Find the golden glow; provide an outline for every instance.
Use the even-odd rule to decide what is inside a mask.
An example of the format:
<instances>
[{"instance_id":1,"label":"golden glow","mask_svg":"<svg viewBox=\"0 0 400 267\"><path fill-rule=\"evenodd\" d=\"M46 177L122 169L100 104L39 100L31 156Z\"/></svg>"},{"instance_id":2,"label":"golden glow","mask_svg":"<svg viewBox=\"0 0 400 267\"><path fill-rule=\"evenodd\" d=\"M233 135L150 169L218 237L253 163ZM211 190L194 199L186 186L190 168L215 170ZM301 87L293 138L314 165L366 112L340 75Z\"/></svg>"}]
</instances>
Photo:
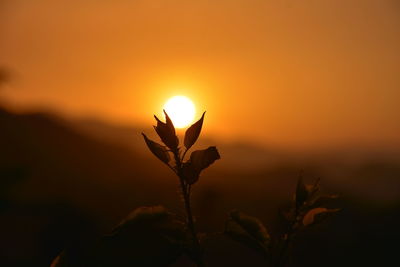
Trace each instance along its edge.
<instances>
[{"instance_id":1,"label":"golden glow","mask_svg":"<svg viewBox=\"0 0 400 267\"><path fill-rule=\"evenodd\" d=\"M19 112L46 110L75 118L95 118L120 125L131 125L139 128L153 123L152 113L163 119L162 107L171 96L184 95L191 98L196 105L196 121L206 109L205 134L222 141L263 143L268 146L291 148L301 146L308 149L320 149L323 144L334 146L352 143L390 147L399 150L400 78L398 74L400 67L400 16L397 1L376 1L370 0L348 1L291 1L290 8L281 1L228 1L169 1L163 4L159 1L0 1L0 19L1 29L0 68L11 74L9 84L0 84L0 108L6 107ZM332 16L332 8L340 18ZM358 1L363 3L361 13Z\"/></svg>"},{"instance_id":2,"label":"golden glow","mask_svg":"<svg viewBox=\"0 0 400 267\"><path fill-rule=\"evenodd\" d=\"M192 101L188 98L184 96L174 96L168 100L164 106L164 109L170 117L173 123L176 128L183 128L187 126L193 122L195 115L195 107Z\"/></svg>"}]
</instances>

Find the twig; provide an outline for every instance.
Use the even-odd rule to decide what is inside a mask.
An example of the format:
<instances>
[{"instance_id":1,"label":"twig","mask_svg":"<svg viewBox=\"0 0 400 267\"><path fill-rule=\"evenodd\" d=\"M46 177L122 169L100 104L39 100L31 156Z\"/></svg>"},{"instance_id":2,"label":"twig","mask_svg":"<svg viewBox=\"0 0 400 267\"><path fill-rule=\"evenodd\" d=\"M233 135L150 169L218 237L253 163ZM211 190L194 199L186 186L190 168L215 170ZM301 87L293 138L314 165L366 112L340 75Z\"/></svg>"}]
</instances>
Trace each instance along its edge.
<instances>
[{"instance_id":1,"label":"twig","mask_svg":"<svg viewBox=\"0 0 400 267\"><path fill-rule=\"evenodd\" d=\"M194 222L190 201L190 192L191 186L186 183L184 177L182 173L182 161L187 151L187 148L181 160L178 150L173 151L174 157L176 164L176 172L179 178L182 192L183 196L184 202L187 218L187 226L192 236L194 248L196 249L196 263L198 267L203 267L204 263L202 259L202 253L200 244L195 227Z\"/></svg>"}]
</instances>

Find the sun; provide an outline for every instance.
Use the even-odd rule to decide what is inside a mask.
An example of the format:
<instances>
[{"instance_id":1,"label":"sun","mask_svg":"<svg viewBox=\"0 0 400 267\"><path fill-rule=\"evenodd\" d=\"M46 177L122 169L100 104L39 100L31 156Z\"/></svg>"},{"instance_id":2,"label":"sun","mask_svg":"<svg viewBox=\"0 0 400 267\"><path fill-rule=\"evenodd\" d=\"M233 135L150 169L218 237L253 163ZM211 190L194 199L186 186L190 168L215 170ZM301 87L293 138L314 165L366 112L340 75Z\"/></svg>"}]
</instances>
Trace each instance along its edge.
<instances>
[{"instance_id":1,"label":"sun","mask_svg":"<svg viewBox=\"0 0 400 267\"><path fill-rule=\"evenodd\" d=\"M164 106L164 109L167 113L171 119L173 123L176 128L184 128L191 124L195 117L195 107L192 101L188 98L184 96L174 96L167 101Z\"/></svg>"}]
</instances>

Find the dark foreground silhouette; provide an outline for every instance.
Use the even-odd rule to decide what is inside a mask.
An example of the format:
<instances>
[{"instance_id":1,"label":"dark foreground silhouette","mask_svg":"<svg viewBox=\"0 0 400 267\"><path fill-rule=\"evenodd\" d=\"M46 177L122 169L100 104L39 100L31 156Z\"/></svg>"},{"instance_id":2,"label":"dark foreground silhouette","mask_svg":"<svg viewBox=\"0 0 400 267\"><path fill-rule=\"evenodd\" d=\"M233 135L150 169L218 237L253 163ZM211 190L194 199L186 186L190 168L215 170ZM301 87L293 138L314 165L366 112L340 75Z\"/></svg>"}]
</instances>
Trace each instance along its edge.
<instances>
[{"instance_id":1,"label":"dark foreground silhouette","mask_svg":"<svg viewBox=\"0 0 400 267\"><path fill-rule=\"evenodd\" d=\"M43 114L18 115L2 110L0 114L1 175L0 206L1 241L0 266L49 266L51 261L66 247L79 258L88 246L106 234L134 208L145 205L150 206L162 203L174 214L182 213L180 200L176 196L177 189L175 177L160 166L158 162L146 156L145 147L124 145L84 134L76 130L71 123ZM399 262L396 255L400 232L398 228L400 220L399 197L392 193L390 199L385 198L385 192L393 192L399 185L400 168L397 161L373 159L348 170L339 166L341 174L347 174L345 181L336 181L333 174L322 172L321 159L315 159L315 164L302 165L286 162L261 170L243 173L231 171L222 162L211 171L205 173L201 183L193 193L194 213L198 216L197 225L200 232L209 232L215 229L223 229L228 211L236 208L258 217L267 224L273 233L282 231L277 207L285 208L292 198L300 168L304 168L306 176L315 177L322 176L323 187L329 192L337 192L341 195L334 205L342 209L339 216L335 216L325 223L297 237L292 266L372 266L395 265ZM222 236L214 237L213 242L205 241L205 260L209 266L265 266L265 260L256 253ZM190 266L190 261L184 257L178 259L177 266ZM221 146L222 155L227 154Z\"/></svg>"}]
</instances>

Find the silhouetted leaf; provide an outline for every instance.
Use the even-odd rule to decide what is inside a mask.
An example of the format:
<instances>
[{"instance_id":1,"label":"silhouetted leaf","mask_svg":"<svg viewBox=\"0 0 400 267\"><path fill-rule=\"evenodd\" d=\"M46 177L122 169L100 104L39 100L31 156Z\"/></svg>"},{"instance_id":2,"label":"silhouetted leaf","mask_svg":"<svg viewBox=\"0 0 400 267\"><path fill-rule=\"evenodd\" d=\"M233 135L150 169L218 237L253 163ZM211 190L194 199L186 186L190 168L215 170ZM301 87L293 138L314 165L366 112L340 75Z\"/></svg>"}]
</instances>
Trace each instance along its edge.
<instances>
[{"instance_id":1,"label":"silhouetted leaf","mask_svg":"<svg viewBox=\"0 0 400 267\"><path fill-rule=\"evenodd\" d=\"M176 135L175 129L173 124L167 113L166 113L164 109L164 113L166 118L166 123L165 123L161 121L154 115L154 116L157 121L157 126L154 126L155 129L157 133L161 139L163 143L173 151L176 151L178 147L179 143L179 141Z\"/></svg>"},{"instance_id":2,"label":"silhouetted leaf","mask_svg":"<svg viewBox=\"0 0 400 267\"><path fill-rule=\"evenodd\" d=\"M215 146L213 146L203 150L199 150L192 152L190 158L190 162L195 170L201 171L209 166L214 162L220 158L218 151Z\"/></svg>"},{"instance_id":3,"label":"silhouetted leaf","mask_svg":"<svg viewBox=\"0 0 400 267\"><path fill-rule=\"evenodd\" d=\"M318 223L325 219L327 214L332 213L339 211L339 209L335 209L319 208L314 208L307 212L305 216L303 218L303 225L306 226L313 224Z\"/></svg>"},{"instance_id":4,"label":"silhouetted leaf","mask_svg":"<svg viewBox=\"0 0 400 267\"><path fill-rule=\"evenodd\" d=\"M188 234L185 230L184 223L176 219L174 215L160 206L152 207L141 207L135 210L124 220L116 227L110 235L104 237L91 248L81 260L79 266L168 266L184 253L191 242ZM68 264L68 253L63 253L54 260L54 267L58 267L71 266Z\"/></svg>"},{"instance_id":5,"label":"silhouetted leaf","mask_svg":"<svg viewBox=\"0 0 400 267\"><path fill-rule=\"evenodd\" d=\"M200 134L202 128L205 112L201 115L203 116L195 123L189 127L185 133L184 142L184 144L187 150L191 148L197 140Z\"/></svg>"},{"instance_id":6,"label":"silhouetted leaf","mask_svg":"<svg viewBox=\"0 0 400 267\"><path fill-rule=\"evenodd\" d=\"M149 139L148 139L146 135L142 133L143 136L146 144L152 153L159 159L163 162L168 165L168 163L170 160L170 156L166 148L163 146Z\"/></svg>"},{"instance_id":7,"label":"silhouetted leaf","mask_svg":"<svg viewBox=\"0 0 400 267\"><path fill-rule=\"evenodd\" d=\"M265 227L260 220L255 217L250 216L238 211L234 211L230 213L230 218L226 224L225 229L225 234L234 240L235 240L250 248L251 248L267 254L270 243L270 237Z\"/></svg>"},{"instance_id":8,"label":"silhouetted leaf","mask_svg":"<svg viewBox=\"0 0 400 267\"><path fill-rule=\"evenodd\" d=\"M185 179L189 184L193 184L197 181L202 170L208 167L214 162L220 158L217 148L213 146L208 148L204 150L199 150L192 152L189 161L183 164L182 169L183 174Z\"/></svg>"},{"instance_id":9,"label":"silhouetted leaf","mask_svg":"<svg viewBox=\"0 0 400 267\"><path fill-rule=\"evenodd\" d=\"M189 162L184 163L182 166L182 173L186 182L191 185L197 182L199 178L200 174L201 171L195 170L189 160Z\"/></svg>"},{"instance_id":10,"label":"silhouetted leaf","mask_svg":"<svg viewBox=\"0 0 400 267\"><path fill-rule=\"evenodd\" d=\"M259 219L255 217L247 215L241 212L237 211L232 211L230 215L231 219L233 220L240 225L243 229L257 240L265 244L266 244L270 241L270 237L266 229Z\"/></svg>"},{"instance_id":11,"label":"silhouetted leaf","mask_svg":"<svg viewBox=\"0 0 400 267\"><path fill-rule=\"evenodd\" d=\"M118 226L114 228L113 232L115 233L120 231L124 229L122 228L130 227L130 224L147 224L145 225L156 223L164 222L164 220L168 218L170 215L164 207L160 206L143 206L145 207L140 207L136 209L127 216Z\"/></svg>"}]
</instances>

